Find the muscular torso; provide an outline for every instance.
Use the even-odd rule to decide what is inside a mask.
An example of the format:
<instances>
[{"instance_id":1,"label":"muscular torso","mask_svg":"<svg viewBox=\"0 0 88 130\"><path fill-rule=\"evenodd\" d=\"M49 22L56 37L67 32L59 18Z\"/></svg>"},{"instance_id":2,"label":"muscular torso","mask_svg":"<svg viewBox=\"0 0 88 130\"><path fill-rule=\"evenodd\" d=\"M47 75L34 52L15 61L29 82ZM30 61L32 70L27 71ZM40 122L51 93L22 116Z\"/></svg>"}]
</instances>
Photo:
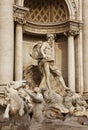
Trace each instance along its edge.
<instances>
[{"instance_id":1,"label":"muscular torso","mask_svg":"<svg viewBox=\"0 0 88 130\"><path fill-rule=\"evenodd\" d=\"M43 58L47 60L48 61L54 61L54 51L53 47L52 47L46 42L44 42L41 47L41 52L43 56Z\"/></svg>"}]
</instances>

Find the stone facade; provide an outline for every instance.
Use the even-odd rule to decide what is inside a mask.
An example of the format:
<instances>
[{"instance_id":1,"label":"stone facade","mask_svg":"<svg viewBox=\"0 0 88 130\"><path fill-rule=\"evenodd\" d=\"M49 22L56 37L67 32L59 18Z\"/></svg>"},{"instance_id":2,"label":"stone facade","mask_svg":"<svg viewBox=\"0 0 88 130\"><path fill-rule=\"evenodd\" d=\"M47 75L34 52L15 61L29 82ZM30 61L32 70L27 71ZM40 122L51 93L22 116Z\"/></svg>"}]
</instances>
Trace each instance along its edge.
<instances>
[{"instance_id":1,"label":"stone facade","mask_svg":"<svg viewBox=\"0 0 88 130\"><path fill-rule=\"evenodd\" d=\"M61 71L64 78L67 86L71 88L74 91L86 95L88 94L88 79L87 81L88 73L88 26L87 17L88 7L87 9L88 4L87 0L61 0L63 1L57 0L46 0L48 1L42 0L43 1L35 0L6 0L8 1L2 0L4 1L0 1L0 86L4 85L8 83L13 80L18 80L18 81L23 79L23 70L29 65L33 64L37 64L37 62L32 59L29 55L29 53L31 49L35 42L40 41L45 41L46 39L46 35L50 33L52 33L56 34L55 45L54 44L55 52L55 62Z\"/></svg>"}]
</instances>

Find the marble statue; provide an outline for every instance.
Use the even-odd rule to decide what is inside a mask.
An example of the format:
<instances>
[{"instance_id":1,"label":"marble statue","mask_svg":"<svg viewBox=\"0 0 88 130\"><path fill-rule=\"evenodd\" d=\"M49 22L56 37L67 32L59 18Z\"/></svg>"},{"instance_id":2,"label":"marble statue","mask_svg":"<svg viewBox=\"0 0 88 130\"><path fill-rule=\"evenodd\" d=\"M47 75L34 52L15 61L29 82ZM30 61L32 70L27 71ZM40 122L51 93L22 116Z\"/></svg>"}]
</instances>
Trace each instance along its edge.
<instances>
[{"instance_id":1,"label":"marble statue","mask_svg":"<svg viewBox=\"0 0 88 130\"><path fill-rule=\"evenodd\" d=\"M14 82L13 80L12 83L11 81L9 85L7 85L6 90L6 98L5 98L7 102L7 107L6 105L5 113L3 115L4 118L9 118L9 115L10 113L14 115L17 114L17 111L19 115L22 116L24 115L24 102L21 97L20 97L17 89L18 89L23 86L24 86L25 82L24 84L24 81L16 81Z\"/></svg>"},{"instance_id":2,"label":"marble statue","mask_svg":"<svg viewBox=\"0 0 88 130\"><path fill-rule=\"evenodd\" d=\"M69 113L72 115L77 116L84 116L88 117L88 106L87 102L83 99L81 95L74 92L70 90L68 91L67 91L65 96L64 97L64 103L65 107L69 109Z\"/></svg>"},{"instance_id":3,"label":"marble statue","mask_svg":"<svg viewBox=\"0 0 88 130\"><path fill-rule=\"evenodd\" d=\"M69 89L66 85L61 73L58 68L54 65L54 52L53 48L54 40L54 34L48 34L47 37L48 40L44 42L40 41L35 44L33 48L32 53L30 55L32 58L38 60L38 65L39 71L40 71L42 75L42 79L40 84L39 86L40 88L47 87L50 89L51 89L50 76L51 75L53 75L53 77L56 77L56 82L61 85L58 85L60 89L59 92L60 90L59 94L60 93L62 92L63 94L65 89Z\"/></svg>"},{"instance_id":4,"label":"marble statue","mask_svg":"<svg viewBox=\"0 0 88 130\"><path fill-rule=\"evenodd\" d=\"M45 105L44 101L43 96L40 89L37 87L36 86L33 92L27 89L25 89L25 90L32 99L34 106L33 104L33 109L32 113L33 112L32 120L33 124L35 122L42 122L44 118L44 113L43 115L44 107L44 103Z\"/></svg>"},{"instance_id":5,"label":"marble statue","mask_svg":"<svg viewBox=\"0 0 88 130\"><path fill-rule=\"evenodd\" d=\"M2 96L2 98L0 98L1 99L0 101L0 105L4 107L6 107L5 111L3 115L3 118L9 119L11 114L12 115L14 116L18 114L19 116L23 116L25 113L25 107L27 106L28 113L30 113L32 110L33 104L31 102L30 96L24 91L24 87L27 88L26 83L26 81L24 80L22 81L12 81L4 88L3 97L1 94L0 96Z\"/></svg>"},{"instance_id":6,"label":"marble statue","mask_svg":"<svg viewBox=\"0 0 88 130\"><path fill-rule=\"evenodd\" d=\"M49 90L48 88L43 88L42 91L46 105L45 112L45 116L48 118L52 119L57 118L63 114L67 114L69 111L65 106L63 102L63 96L60 95L53 90Z\"/></svg>"}]
</instances>

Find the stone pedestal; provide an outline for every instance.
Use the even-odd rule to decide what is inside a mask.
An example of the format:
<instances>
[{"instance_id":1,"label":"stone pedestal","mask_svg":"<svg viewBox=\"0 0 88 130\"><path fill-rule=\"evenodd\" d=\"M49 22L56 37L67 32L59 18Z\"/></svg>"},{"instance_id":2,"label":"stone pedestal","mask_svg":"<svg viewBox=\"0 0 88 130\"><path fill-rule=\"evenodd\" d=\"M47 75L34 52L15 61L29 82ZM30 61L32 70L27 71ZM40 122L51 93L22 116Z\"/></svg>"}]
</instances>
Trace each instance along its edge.
<instances>
[{"instance_id":1,"label":"stone pedestal","mask_svg":"<svg viewBox=\"0 0 88 130\"><path fill-rule=\"evenodd\" d=\"M0 0L0 84L4 83L8 83L9 81L13 80L13 66L14 50L13 52L14 48L14 44L13 44L14 42L13 33L14 35L13 30L13 26L14 28L13 23L13 0Z\"/></svg>"}]
</instances>

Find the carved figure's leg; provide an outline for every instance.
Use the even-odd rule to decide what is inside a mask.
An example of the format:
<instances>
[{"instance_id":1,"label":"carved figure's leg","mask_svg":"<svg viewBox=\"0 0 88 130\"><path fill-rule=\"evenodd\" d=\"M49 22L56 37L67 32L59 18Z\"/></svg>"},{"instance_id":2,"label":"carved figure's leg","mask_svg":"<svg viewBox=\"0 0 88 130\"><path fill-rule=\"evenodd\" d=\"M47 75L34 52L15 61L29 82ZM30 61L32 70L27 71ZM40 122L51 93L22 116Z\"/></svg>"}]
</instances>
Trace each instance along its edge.
<instances>
[{"instance_id":1,"label":"carved figure's leg","mask_svg":"<svg viewBox=\"0 0 88 130\"><path fill-rule=\"evenodd\" d=\"M43 68L44 66L44 72L45 76L46 84L49 89L51 89L50 84L50 71L49 62L45 62Z\"/></svg>"},{"instance_id":2,"label":"carved figure's leg","mask_svg":"<svg viewBox=\"0 0 88 130\"><path fill-rule=\"evenodd\" d=\"M11 104L8 104L3 115L3 118L9 118L10 105Z\"/></svg>"},{"instance_id":3,"label":"carved figure's leg","mask_svg":"<svg viewBox=\"0 0 88 130\"><path fill-rule=\"evenodd\" d=\"M21 106L19 111L19 115L22 116L24 115L24 102L22 100Z\"/></svg>"},{"instance_id":4,"label":"carved figure's leg","mask_svg":"<svg viewBox=\"0 0 88 130\"><path fill-rule=\"evenodd\" d=\"M50 65L50 68L52 71L53 72L59 77L59 80L64 89L69 89L66 85L64 80L60 71L56 66L52 65Z\"/></svg>"},{"instance_id":5,"label":"carved figure's leg","mask_svg":"<svg viewBox=\"0 0 88 130\"><path fill-rule=\"evenodd\" d=\"M44 74L40 83L39 88L44 88L45 86L45 79L46 81L45 76Z\"/></svg>"},{"instance_id":6,"label":"carved figure's leg","mask_svg":"<svg viewBox=\"0 0 88 130\"><path fill-rule=\"evenodd\" d=\"M64 88L65 89L67 89L65 82L62 76L62 74L59 79L60 82Z\"/></svg>"}]
</instances>

